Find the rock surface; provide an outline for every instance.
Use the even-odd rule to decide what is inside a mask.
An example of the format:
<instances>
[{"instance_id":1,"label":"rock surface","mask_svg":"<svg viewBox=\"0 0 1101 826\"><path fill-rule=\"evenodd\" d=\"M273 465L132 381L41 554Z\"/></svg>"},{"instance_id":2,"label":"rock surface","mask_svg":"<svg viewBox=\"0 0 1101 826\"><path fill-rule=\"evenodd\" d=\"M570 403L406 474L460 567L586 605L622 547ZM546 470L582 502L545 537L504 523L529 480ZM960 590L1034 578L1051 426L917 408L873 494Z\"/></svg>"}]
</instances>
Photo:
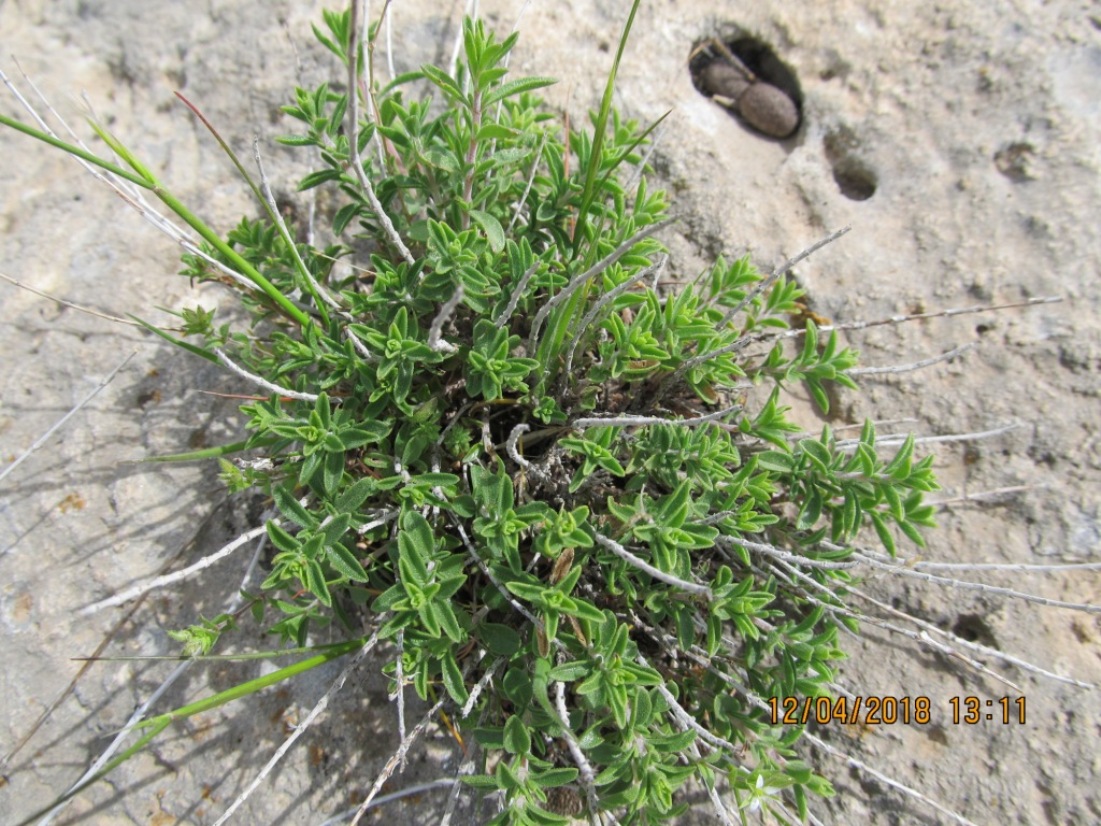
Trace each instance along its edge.
<instances>
[{"instance_id":1,"label":"rock surface","mask_svg":"<svg viewBox=\"0 0 1101 826\"><path fill-rule=\"evenodd\" d=\"M924 558L946 562L1044 564L1101 561L1101 449L1098 442L1101 328L1101 6L1096 2L929 4L835 0L759 4L717 19L714 3L649 0L642 7L621 70L616 103L630 116L649 121L672 109L651 161L681 220L666 236L678 275L691 277L718 254L774 265L845 224L854 230L795 268L816 313L840 322L1061 295L1062 303L847 332L866 366L906 364L973 342L966 355L916 372L866 376L863 393L842 396L834 428L874 417L890 430L936 436L1017 427L994 438L934 445L945 500L1018 485L1023 492L945 506ZM0 485L0 633L3 645L0 739L7 753L57 697L61 703L2 772L0 820L14 823L72 783L177 664L139 660L94 663L65 694L81 663L108 634L111 656L175 651L164 631L222 611L244 575L247 550L207 576L87 618L77 612L100 598L209 552L242 529L209 467L137 465L140 458L227 441L241 426L232 408L204 391L239 391L235 380L163 345L138 330L64 307L0 282L0 469L12 461L133 352L114 381ZM271 141L290 127L278 112L294 88L337 76L332 60L309 36L322 3L248 0L14 0L0 4L1 67L25 90L10 54L89 143L77 96L83 92L103 120L212 225L227 229L254 206L215 144L172 94L184 93L245 157L258 133L271 179L287 196L309 164ZM841 683L860 696L930 697L935 722L928 726L829 727L819 732L832 746L978 824L1086 824L1101 821L1100 695L985 658L1014 688L871 625L841 669ZM158 308L216 304L224 296L175 276L178 250L67 157L0 129L0 271L53 295L114 315L166 319ZM213 823L338 674L340 665L259 697L244 715L232 707L201 714L71 804L63 823ZM398 740L377 662L359 672L301 744L246 804L237 823L316 823L360 800ZM1101 626L1096 615L908 579L873 577L866 589L891 606L1060 674L1101 683ZM525 9L513 70L561 78L546 96L578 125L598 100L629 2L573 0ZM769 44L800 80L804 120L793 138L778 142L761 138L696 90L686 66L694 44L733 23ZM842 824L950 823L950 817L837 757L804 749L839 788L836 799L811 803L821 821ZM393 5L393 69L450 59L461 9L417 1ZM946 572L1062 601L1101 605L1101 573L1082 570ZM263 673L253 661L193 667L157 703L165 709ZM1028 722L952 724L951 697L1026 697ZM437 733L392 788L453 773L456 752L447 734ZM438 791L386 808L386 817L428 819L446 797ZM482 2L481 13L501 33L513 27L520 3ZM822 426L796 393L808 429Z\"/></svg>"}]
</instances>

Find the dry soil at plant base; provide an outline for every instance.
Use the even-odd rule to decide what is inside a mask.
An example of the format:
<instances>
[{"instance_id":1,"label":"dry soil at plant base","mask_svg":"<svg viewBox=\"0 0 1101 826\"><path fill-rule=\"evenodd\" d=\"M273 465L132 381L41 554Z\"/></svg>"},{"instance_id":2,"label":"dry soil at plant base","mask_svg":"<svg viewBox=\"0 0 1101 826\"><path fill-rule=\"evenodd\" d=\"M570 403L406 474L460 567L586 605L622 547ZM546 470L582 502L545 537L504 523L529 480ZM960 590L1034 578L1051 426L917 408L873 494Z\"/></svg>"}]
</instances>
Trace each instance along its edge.
<instances>
[{"instance_id":1,"label":"dry soil at plant base","mask_svg":"<svg viewBox=\"0 0 1101 826\"><path fill-rule=\"evenodd\" d=\"M865 379L863 394L844 394L831 425L914 417L910 423L880 428L938 435L1018 424L1012 433L968 446L940 445L937 464L949 497L1018 484L1031 489L995 504L946 508L925 556L936 560L1033 563L1099 560L1098 336L1101 176L1101 4L1084 2L955 4L800 2L719 8L703 3L645 2L621 71L617 102L627 115L647 120L672 109L652 160L681 220L667 235L678 277L691 277L718 253L772 265L844 224L853 232L796 269L816 312L839 322L1055 294L1064 304L849 333L867 365L903 364L973 341L980 346L962 359L911 374ZM129 459L230 440L241 420L201 390L241 390L234 381L127 328L84 316L2 283L0 452L8 462L133 350L138 356L51 444L6 479L0 497L0 610L5 668L0 706L0 743L13 744L77 672L71 657L90 653L123 614L120 608L86 619L74 612L95 599L153 574L180 552L193 558L242 526L243 515L217 505L222 497L210 468L134 466ZM212 141L171 96L179 88L244 152L258 132L274 179L292 183L307 168L303 160L271 145L293 83L316 86L334 67L308 35L322 4L275 2L38 2L0 3L0 41L33 78L74 124L80 122L75 96L85 90L97 111L186 201L223 230L254 207ZM982 824L1088 824L1101 820L1098 695L1003 667L1020 692L872 628L840 669L840 681L858 695L930 697L936 719L927 727L827 728L828 742ZM6 131L0 142L0 269L44 290L118 314L225 300L216 290L191 291L176 272L176 250L61 155ZM337 673L330 669L259 698L246 716L215 711L180 726L156 748L74 803L68 814L96 823L212 823ZM323 720L245 808L240 823L311 823L352 803L395 747L393 716L374 665L356 677ZM0 819L10 823L64 788L172 667L166 663L116 662L94 666L7 770ZM883 577L870 587L891 605L1061 673L1101 682L1101 629L1095 616ZM692 43L731 21L769 42L799 76L806 122L794 138L780 143L761 140L695 91L685 66ZM628 3L577 1L529 7L512 68L562 79L547 97L580 124L598 98ZM242 575L239 561L196 584L153 597L120 630L112 651L133 654L174 650L163 630L218 612ZM826 823L941 823L949 820L831 757L818 756L841 794L812 808ZM394 69L449 59L461 9L415 2L394 5ZM1097 572L1070 575L987 574L983 580L1073 602L1101 603ZM948 700L965 695L1027 697L1027 724L953 725ZM245 663L194 669L162 702L177 703L257 674L260 666ZM439 732L405 777L434 778L454 769L454 748ZM499 32L513 26L519 3L482 3L482 12ZM436 791L386 816L425 816L441 803ZM821 424L797 394L793 401L809 429Z\"/></svg>"}]
</instances>

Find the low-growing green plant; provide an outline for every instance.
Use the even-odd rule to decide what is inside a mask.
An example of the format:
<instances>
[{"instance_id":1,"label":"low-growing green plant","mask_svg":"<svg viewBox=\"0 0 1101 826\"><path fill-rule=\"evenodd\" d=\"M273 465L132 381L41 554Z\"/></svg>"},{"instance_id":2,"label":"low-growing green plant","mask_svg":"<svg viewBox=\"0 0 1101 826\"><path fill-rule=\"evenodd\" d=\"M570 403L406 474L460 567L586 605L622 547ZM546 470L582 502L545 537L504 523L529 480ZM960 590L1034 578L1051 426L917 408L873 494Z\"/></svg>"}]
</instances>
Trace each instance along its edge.
<instances>
[{"instance_id":1,"label":"low-growing green plant","mask_svg":"<svg viewBox=\"0 0 1101 826\"><path fill-rule=\"evenodd\" d=\"M500 40L477 20L463 24L463 56L453 75L430 66L375 89L364 70L370 59L353 12L327 13L318 37L347 67L352 82L299 90L285 111L297 128L281 142L314 151L320 165L299 187L334 189L331 246L303 244L240 164L268 214L243 221L222 239L176 200L118 139L95 127L128 170L4 117L2 122L52 143L157 195L205 239L185 260L184 276L237 289L252 318L246 327L220 323L202 306L181 312L179 331L148 328L265 390L242 406L249 433L237 444L176 458L218 457L230 490L262 489L280 514L266 525L273 552L263 584L247 597L255 619L287 645L305 649L318 629L335 625L349 640L256 682L146 722L147 735L105 768L111 769L178 717L220 704L363 646L363 623L399 648L388 675L445 713L478 761L463 782L500 802L493 823L562 824L570 814L614 812L624 824L666 821L686 808L678 793L689 780L730 796L742 814L763 807L782 820L806 816L806 795L832 793L829 782L794 755L804 725L776 723L770 699L829 697L841 623L857 628L843 608L852 540L866 528L893 554L897 532L920 545L933 513L921 496L935 487L930 458L916 459L913 439L881 458L870 422L853 443L840 444L828 426L815 438L795 438L779 389L801 383L825 412L831 383L852 389L856 354L809 321L800 336L782 336L803 292L781 269L764 276L746 259L717 261L681 290L662 286L667 257L657 234L668 223L666 197L647 183L641 153L649 132L612 109L611 95L633 8L600 106L587 130L567 130L537 95L547 78L510 79L505 66L517 35ZM223 615L174 634L189 654L210 653L235 620ZM407 92L416 81L432 89L424 99Z\"/></svg>"}]
</instances>

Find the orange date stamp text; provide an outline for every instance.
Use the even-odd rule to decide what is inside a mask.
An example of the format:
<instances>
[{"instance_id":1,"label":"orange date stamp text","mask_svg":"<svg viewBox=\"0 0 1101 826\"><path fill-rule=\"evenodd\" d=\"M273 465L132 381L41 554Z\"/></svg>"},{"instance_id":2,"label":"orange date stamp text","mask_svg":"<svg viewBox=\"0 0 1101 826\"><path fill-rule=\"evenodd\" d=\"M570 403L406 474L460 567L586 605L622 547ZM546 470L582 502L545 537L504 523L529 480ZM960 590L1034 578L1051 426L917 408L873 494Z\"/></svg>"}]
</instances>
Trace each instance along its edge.
<instances>
[{"instance_id":1,"label":"orange date stamp text","mask_svg":"<svg viewBox=\"0 0 1101 826\"><path fill-rule=\"evenodd\" d=\"M836 723L869 726L903 724L928 724L932 722L933 704L928 696L857 695L837 698L825 697L773 697L768 700L771 725L805 725L812 722L821 725ZM1024 725L1026 721L1026 697L1003 697L990 699L968 696L950 698L947 704L951 713L951 722L956 725L974 725L982 723L995 723Z\"/></svg>"}]
</instances>

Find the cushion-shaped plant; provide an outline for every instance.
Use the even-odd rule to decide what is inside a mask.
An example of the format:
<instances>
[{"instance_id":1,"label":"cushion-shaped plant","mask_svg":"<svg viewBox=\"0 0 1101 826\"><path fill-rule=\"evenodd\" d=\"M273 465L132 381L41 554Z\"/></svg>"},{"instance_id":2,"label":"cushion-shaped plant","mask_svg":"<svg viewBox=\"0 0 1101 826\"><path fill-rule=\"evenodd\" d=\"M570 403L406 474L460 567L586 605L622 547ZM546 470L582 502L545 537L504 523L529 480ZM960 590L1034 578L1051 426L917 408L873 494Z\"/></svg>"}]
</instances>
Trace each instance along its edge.
<instances>
[{"instance_id":1,"label":"cushion-shaped plant","mask_svg":"<svg viewBox=\"0 0 1101 826\"><path fill-rule=\"evenodd\" d=\"M516 35L500 41L479 22L465 22L463 58L453 75L430 66L380 89L371 84L355 14L328 13L319 38L347 66L350 95L329 85L300 90L285 112L301 126L283 142L315 150L321 167L300 185L336 189L331 245L321 248L297 241L262 184L252 184L269 214L240 224L223 240L170 195L115 137L97 130L130 170L60 145L156 194L206 239L186 257L184 275L236 287L253 318L246 330L218 324L203 307L181 313L183 336L151 329L265 390L247 403L248 437L214 451L230 489L262 488L280 512L266 527L275 555L250 607L286 643L306 647L312 630L335 623L353 639L244 688L252 691L319 662L389 639L400 652L390 670L396 693L411 685L479 756L464 783L499 800L499 823L564 823L567 814L615 811L624 823L664 820L683 809L676 792L691 778L742 808L806 813L806 792L829 794L830 785L794 756L807 715L791 723L787 699L829 698L834 719L844 719L844 701L828 695L840 624L855 625L842 609L851 539L868 527L892 553L896 529L916 543L933 515L921 496L935 487L928 459L915 459L913 440L881 459L870 422L853 442L840 445L827 426L818 438L794 438L778 389L801 382L824 411L830 382L851 388L855 354L815 328L787 329L802 293L781 268L763 276L745 259L717 262L680 290L662 286L667 258L657 235L667 223L665 197L647 185L641 151L649 134L611 109L614 68L590 130L565 130L536 94L548 78L509 79L505 66ZM224 615L177 634L190 653L209 652L233 621ZM408 100L405 88L426 81L435 97ZM121 761L169 723L165 714Z\"/></svg>"}]
</instances>

